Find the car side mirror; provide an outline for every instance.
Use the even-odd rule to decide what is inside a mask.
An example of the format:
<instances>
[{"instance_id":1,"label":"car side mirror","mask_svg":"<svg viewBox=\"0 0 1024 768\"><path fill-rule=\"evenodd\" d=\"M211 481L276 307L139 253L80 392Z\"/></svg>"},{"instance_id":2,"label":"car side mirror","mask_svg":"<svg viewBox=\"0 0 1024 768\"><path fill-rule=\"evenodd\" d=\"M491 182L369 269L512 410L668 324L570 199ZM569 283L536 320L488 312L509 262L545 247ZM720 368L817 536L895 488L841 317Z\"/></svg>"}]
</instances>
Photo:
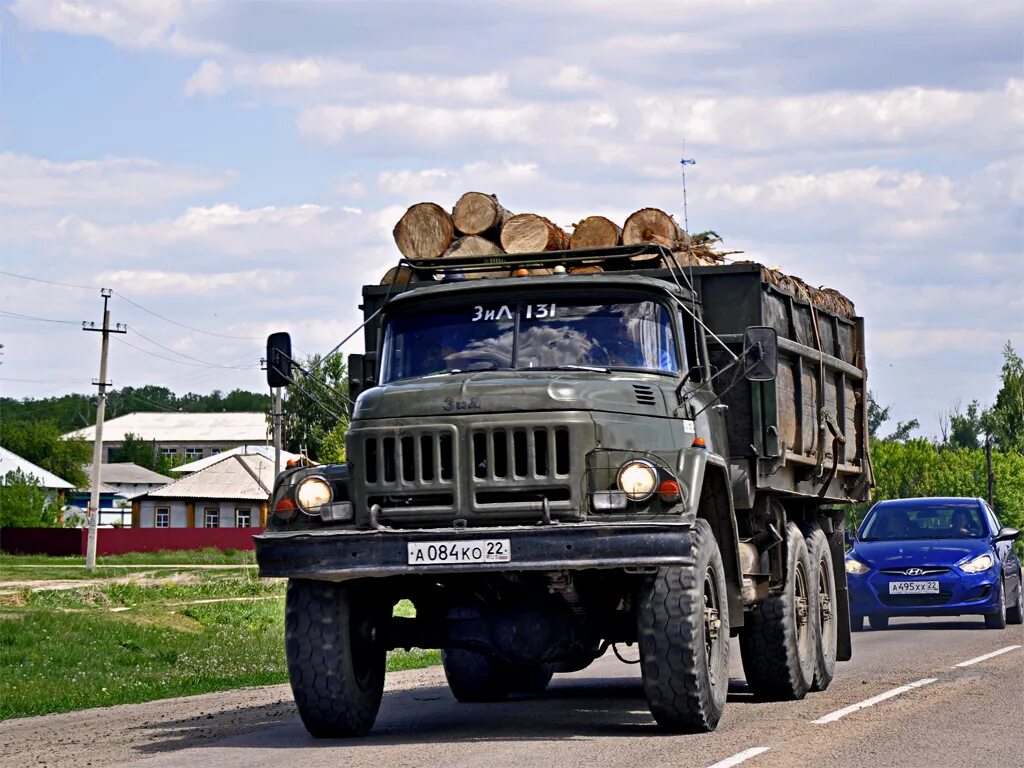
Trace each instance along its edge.
<instances>
[{"instance_id":1,"label":"car side mirror","mask_svg":"<svg viewBox=\"0 0 1024 768\"><path fill-rule=\"evenodd\" d=\"M765 326L751 326L744 331L743 358L743 366L745 378L750 381L758 381L763 382L772 381L776 378L778 362L778 348L777 333L774 328Z\"/></svg>"},{"instance_id":2,"label":"car side mirror","mask_svg":"<svg viewBox=\"0 0 1024 768\"><path fill-rule=\"evenodd\" d=\"M846 544L852 546L856 541L856 533L849 531L845 531L844 538Z\"/></svg>"},{"instance_id":3,"label":"car side mirror","mask_svg":"<svg viewBox=\"0 0 1024 768\"><path fill-rule=\"evenodd\" d=\"M267 380L270 387L285 387L292 383L292 354L290 334L286 332L279 332L268 335L266 356L267 364Z\"/></svg>"},{"instance_id":4,"label":"car side mirror","mask_svg":"<svg viewBox=\"0 0 1024 768\"><path fill-rule=\"evenodd\" d=\"M995 537L994 541L1014 541L1020 536L1021 531L1015 528L1004 526L998 532Z\"/></svg>"}]
</instances>

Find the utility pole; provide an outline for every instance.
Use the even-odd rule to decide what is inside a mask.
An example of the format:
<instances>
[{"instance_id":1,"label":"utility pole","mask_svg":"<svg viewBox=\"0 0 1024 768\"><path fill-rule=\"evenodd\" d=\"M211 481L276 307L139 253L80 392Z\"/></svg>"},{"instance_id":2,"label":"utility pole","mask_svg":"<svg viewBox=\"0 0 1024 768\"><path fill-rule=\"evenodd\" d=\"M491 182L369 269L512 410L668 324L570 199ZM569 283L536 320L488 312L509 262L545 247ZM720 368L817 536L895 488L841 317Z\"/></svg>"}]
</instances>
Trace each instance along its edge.
<instances>
[{"instance_id":1,"label":"utility pole","mask_svg":"<svg viewBox=\"0 0 1024 768\"><path fill-rule=\"evenodd\" d=\"M97 328L94 322L83 320L83 330L102 333L100 368L99 379L93 382L98 388L97 414L94 441L91 497L88 512L87 570L91 572L95 569L96 563L97 537L100 512L100 488L103 441L102 434L105 411L106 388L111 385L107 380L107 364L110 333L127 333L127 327L119 323L113 330L110 326L110 312L108 306L108 301L112 294L112 289L101 289L100 293L104 304L102 328Z\"/></svg>"},{"instance_id":2,"label":"utility pole","mask_svg":"<svg viewBox=\"0 0 1024 768\"><path fill-rule=\"evenodd\" d=\"M992 448L992 440L990 435L986 435L985 446L987 477L987 500L990 506L994 506L994 487L995 477L993 469Z\"/></svg>"}]
</instances>

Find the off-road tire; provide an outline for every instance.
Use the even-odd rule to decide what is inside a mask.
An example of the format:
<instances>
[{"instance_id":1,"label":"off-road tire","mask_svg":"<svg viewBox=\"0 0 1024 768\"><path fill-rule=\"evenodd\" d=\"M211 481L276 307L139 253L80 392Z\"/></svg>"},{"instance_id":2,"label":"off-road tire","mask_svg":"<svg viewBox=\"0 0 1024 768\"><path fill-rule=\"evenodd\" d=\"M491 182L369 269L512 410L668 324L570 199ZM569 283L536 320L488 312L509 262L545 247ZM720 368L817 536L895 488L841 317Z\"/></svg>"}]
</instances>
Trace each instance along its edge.
<instances>
[{"instance_id":1,"label":"off-road tire","mask_svg":"<svg viewBox=\"0 0 1024 768\"><path fill-rule=\"evenodd\" d=\"M985 625L987 629L1003 629L1007 626L1008 612L1006 608L1005 601L1006 596L1005 591L1006 586L1005 581L1001 581L1000 590L999 609L994 613L984 615Z\"/></svg>"},{"instance_id":2,"label":"off-road tire","mask_svg":"<svg viewBox=\"0 0 1024 768\"><path fill-rule=\"evenodd\" d=\"M637 624L643 687L652 713L660 727L671 732L708 732L716 728L725 707L728 686L729 636L729 619L725 576L720 551L711 529L706 520L698 519L692 531L694 566L662 567L640 590L637 608Z\"/></svg>"},{"instance_id":3,"label":"off-road tire","mask_svg":"<svg viewBox=\"0 0 1024 768\"><path fill-rule=\"evenodd\" d=\"M1019 573L1018 578L1018 596L1015 605L1008 609L1006 613L1006 620L1008 624L1019 625L1024 623L1024 579Z\"/></svg>"},{"instance_id":4,"label":"off-road tire","mask_svg":"<svg viewBox=\"0 0 1024 768\"><path fill-rule=\"evenodd\" d=\"M878 614L873 614L868 616L868 619L871 629L877 631L886 629L889 627L890 617L886 615Z\"/></svg>"},{"instance_id":5,"label":"off-road tire","mask_svg":"<svg viewBox=\"0 0 1024 768\"><path fill-rule=\"evenodd\" d=\"M742 661L748 686L760 698L768 700L799 700L805 696L814 679L816 659L815 629L818 625L817 601L811 598L812 571L806 543L798 526L791 522L786 525L786 583L782 592L768 597L749 612L739 636Z\"/></svg>"},{"instance_id":6,"label":"off-road tire","mask_svg":"<svg viewBox=\"0 0 1024 768\"><path fill-rule=\"evenodd\" d=\"M811 691L825 691L835 675L838 635L838 623L835 613L837 604L836 581L831 551L828 540L818 524L812 524L805 538L808 550L812 573L810 581L812 592L817 594L818 602L818 623L816 627L816 660Z\"/></svg>"},{"instance_id":7,"label":"off-road tire","mask_svg":"<svg viewBox=\"0 0 1024 768\"><path fill-rule=\"evenodd\" d=\"M445 674L450 690L458 702L468 703L501 701L507 698L513 689L513 677L507 664L492 656L463 649L442 649L442 661Z\"/></svg>"},{"instance_id":8,"label":"off-road tire","mask_svg":"<svg viewBox=\"0 0 1024 768\"><path fill-rule=\"evenodd\" d=\"M294 698L302 721L308 732L316 738L341 738L364 735L371 730L379 710L384 684L386 650L379 642L379 617L366 611L379 605L353 586L328 582L291 579L288 584L285 608L285 642L288 671Z\"/></svg>"}]
</instances>

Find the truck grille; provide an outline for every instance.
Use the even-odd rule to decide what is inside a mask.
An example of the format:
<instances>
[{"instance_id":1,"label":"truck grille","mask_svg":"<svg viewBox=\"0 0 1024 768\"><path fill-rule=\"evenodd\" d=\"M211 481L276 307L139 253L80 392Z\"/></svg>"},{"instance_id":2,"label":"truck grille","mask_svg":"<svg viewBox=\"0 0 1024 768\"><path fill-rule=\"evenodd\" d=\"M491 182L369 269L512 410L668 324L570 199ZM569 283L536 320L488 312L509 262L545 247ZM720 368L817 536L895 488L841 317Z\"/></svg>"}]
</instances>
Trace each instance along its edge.
<instances>
[{"instance_id":1,"label":"truck grille","mask_svg":"<svg viewBox=\"0 0 1024 768\"><path fill-rule=\"evenodd\" d=\"M424 488L450 485L453 477L453 436L451 431L424 430L393 436L366 436L363 445L363 456L364 478L367 486L403 488L409 487Z\"/></svg>"},{"instance_id":2,"label":"truck grille","mask_svg":"<svg viewBox=\"0 0 1024 768\"><path fill-rule=\"evenodd\" d=\"M567 478L570 471L570 437L567 427L501 427L487 428L473 431L471 439L473 468L474 477L478 480L546 479Z\"/></svg>"}]
</instances>

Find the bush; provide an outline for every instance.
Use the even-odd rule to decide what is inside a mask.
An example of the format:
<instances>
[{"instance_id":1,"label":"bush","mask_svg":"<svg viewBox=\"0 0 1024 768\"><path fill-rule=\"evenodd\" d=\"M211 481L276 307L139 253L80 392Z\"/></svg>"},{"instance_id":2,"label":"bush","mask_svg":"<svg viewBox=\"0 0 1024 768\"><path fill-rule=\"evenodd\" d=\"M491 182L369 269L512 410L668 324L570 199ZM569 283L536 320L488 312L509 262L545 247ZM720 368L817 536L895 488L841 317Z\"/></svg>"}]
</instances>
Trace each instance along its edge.
<instances>
[{"instance_id":1,"label":"bush","mask_svg":"<svg viewBox=\"0 0 1024 768\"><path fill-rule=\"evenodd\" d=\"M12 471L7 474L0 489L0 527L55 527L59 525L62 500L61 495L37 485L33 476L27 476L19 471Z\"/></svg>"}]
</instances>

